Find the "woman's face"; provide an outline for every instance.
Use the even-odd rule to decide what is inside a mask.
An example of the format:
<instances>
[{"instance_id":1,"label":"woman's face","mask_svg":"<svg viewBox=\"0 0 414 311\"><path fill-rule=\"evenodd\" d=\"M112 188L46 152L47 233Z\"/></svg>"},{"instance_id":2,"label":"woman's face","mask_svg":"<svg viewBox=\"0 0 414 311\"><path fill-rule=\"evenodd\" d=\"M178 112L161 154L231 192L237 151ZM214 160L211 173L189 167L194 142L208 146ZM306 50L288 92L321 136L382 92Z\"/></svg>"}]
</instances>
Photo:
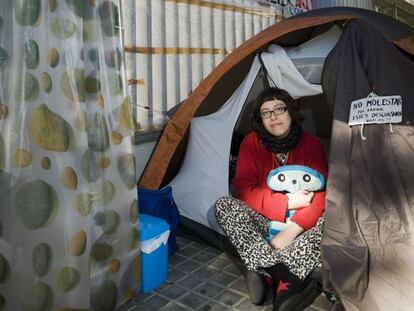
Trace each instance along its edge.
<instances>
[{"instance_id":1,"label":"woman's face","mask_svg":"<svg viewBox=\"0 0 414 311\"><path fill-rule=\"evenodd\" d=\"M260 109L260 113L262 118L263 125L268 132L274 136L279 138L283 138L287 136L290 130L290 126L292 120L288 112L286 104L282 100L274 99L276 100L267 101L263 103Z\"/></svg>"}]
</instances>

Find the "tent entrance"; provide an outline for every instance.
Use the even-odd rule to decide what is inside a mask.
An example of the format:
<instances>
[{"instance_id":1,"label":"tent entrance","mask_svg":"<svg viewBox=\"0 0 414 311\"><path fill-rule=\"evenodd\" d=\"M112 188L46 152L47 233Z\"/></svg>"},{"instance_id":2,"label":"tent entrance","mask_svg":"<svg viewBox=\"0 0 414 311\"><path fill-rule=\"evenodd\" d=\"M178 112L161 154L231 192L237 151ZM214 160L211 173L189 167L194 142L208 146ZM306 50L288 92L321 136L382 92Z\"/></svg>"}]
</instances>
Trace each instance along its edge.
<instances>
[{"instance_id":1,"label":"tent entrance","mask_svg":"<svg viewBox=\"0 0 414 311\"><path fill-rule=\"evenodd\" d=\"M304 97L296 100L300 110L305 119L302 125L303 129L308 132L319 138L324 148L325 154L329 159L329 152L331 131L333 118L325 98L324 94L317 94L319 95ZM251 116L253 111L255 99L261 90L263 90L265 86L262 77L264 72L261 71L253 85L251 92L248 97L234 129L231 144L229 162L229 190L230 194L234 195L234 193L231 181L234 176L240 144L245 135L252 131L252 127Z\"/></svg>"},{"instance_id":2,"label":"tent entrance","mask_svg":"<svg viewBox=\"0 0 414 311\"><path fill-rule=\"evenodd\" d=\"M255 100L259 93L266 87L275 85L287 91L298 100L303 113L307 119L304 128L315 135L328 138L330 133L331 118L323 95L316 96L322 93L322 88L320 84L323 64L327 55L335 45L341 35L341 31L336 25L329 30L298 46L286 49L276 44L268 45L267 50L254 57L248 71L240 80L239 71L232 72L226 79L228 84L223 86L223 97L220 101L216 96L206 99L204 106L212 108L219 106L218 110L205 114L200 111L192 118L184 157L178 173L169 183L173 190L173 194L182 216L213 230L220 234L224 234L214 215L214 205L217 199L232 193L229 176L234 168L228 166L232 164L231 145L232 137L243 136L252 131L251 115ZM229 89L235 90L229 96Z\"/></svg>"}]
</instances>

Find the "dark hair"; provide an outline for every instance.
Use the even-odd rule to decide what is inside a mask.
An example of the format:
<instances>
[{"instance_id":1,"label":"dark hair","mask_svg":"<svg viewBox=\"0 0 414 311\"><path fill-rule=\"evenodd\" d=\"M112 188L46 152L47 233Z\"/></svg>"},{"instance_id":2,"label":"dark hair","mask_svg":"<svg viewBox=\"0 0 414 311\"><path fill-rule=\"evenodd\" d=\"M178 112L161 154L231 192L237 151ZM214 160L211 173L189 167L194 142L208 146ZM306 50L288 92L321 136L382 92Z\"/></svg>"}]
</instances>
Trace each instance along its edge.
<instances>
[{"instance_id":1,"label":"dark hair","mask_svg":"<svg viewBox=\"0 0 414 311\"><path fill-rule=\"evenodd\" d=\"M293 122L301 124L304 119L300 112L297 104L290 94L285 90L274 87L270 87L261 91L257 97L254 104L254 108L252 116L253 128L255 130L264 130L260 109L263 103L274 100L280 100L284 102L288 108L288 112Z\"/></svg>"}]
</instances>

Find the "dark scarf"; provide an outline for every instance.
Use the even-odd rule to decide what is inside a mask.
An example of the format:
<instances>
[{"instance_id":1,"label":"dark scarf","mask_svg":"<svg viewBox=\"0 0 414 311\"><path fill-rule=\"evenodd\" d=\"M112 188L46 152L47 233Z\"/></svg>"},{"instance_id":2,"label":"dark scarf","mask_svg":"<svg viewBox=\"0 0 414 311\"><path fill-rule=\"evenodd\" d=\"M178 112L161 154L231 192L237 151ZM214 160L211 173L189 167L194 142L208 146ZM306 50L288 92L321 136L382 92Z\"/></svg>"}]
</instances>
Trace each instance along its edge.
<instances>
[{"instance_id":1,"label":"dark scarf","mask_svg":"<svg viewBox=\"0 0 414 311\"><path fill-rule=\"evenodd\" d=\"M257 135L262 144L266 147L266 149L273 153L286 153L288 152L297 146L301 138L302 134L302 129L300 125L294 122L292 122L290 131L286 137L282 138L277 138L269 133L263 128L256 131Z\"/></svg>"}]
</instances>

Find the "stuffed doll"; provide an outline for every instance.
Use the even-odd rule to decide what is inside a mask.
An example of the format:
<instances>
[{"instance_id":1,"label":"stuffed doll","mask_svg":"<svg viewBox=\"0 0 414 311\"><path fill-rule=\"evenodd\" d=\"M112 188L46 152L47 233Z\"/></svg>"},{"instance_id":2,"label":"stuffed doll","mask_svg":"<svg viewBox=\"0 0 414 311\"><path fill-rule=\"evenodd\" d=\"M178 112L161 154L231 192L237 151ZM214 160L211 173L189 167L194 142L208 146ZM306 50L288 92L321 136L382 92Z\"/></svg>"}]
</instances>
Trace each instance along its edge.
<instances>
[{"instance_id":1,"label":"stuffed doll","mask_svg":"<svg viewBox=\"0 0 414 311\"><path fill-rule=\"evenodd\" d=\"M267 184L270 189L276 192L285 192L288 196L300 190L306 190L312 192L322 190L325 186L325 179L319 172L306 166L300 165L284 165L286 166L281 166L273 170L271 170L267 178ZM270 241L273 236L285 229L290 222L290 218L294 215L294 210L286 210L285 222L274 221L270 221L269 226L268 234L265 240Z\"/></svg>"}]
</instances>

